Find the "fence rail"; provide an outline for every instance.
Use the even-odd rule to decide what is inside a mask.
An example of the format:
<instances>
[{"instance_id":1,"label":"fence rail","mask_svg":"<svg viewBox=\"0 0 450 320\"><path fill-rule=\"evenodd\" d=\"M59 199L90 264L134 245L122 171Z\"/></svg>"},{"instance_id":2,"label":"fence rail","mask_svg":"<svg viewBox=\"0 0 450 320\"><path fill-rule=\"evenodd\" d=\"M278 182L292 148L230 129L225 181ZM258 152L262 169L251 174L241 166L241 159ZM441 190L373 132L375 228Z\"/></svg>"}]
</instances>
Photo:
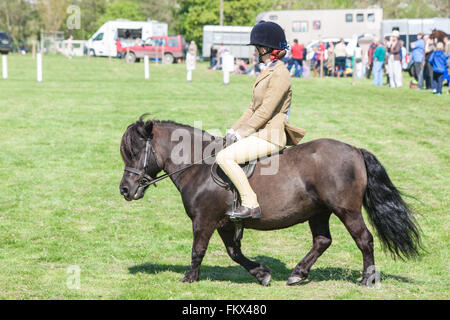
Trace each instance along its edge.
<instances>
[{"instance_id":1,"label":"fence rail","mask_svg":"<svg viewBox=\"0 0 450 320\"><path fill-rule=\"evenodd\" d=\"M42 41L43 53L51 53L55 54L59 53L63 54L67 54L68 50L68 40L48 40ZM19 42L12 42L13 52L22 53L28 53L32 52L34 44L37 51L42 42L38 41L23 41ZM87 40L72 40L73 52L72 56L82 56L87 54Z\"/></svg>"}]
</instances>

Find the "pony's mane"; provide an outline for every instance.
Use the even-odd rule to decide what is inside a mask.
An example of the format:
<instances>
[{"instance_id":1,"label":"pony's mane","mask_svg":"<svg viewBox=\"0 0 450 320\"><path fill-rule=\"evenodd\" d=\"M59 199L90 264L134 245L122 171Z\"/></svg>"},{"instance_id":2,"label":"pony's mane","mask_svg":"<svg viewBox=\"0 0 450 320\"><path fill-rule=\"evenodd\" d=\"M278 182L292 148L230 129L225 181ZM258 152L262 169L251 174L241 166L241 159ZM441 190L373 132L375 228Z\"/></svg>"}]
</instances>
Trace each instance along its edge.
<instances>
[{"instance_id":1,"label":"pony's mane","mask_svg":"<svg viewBox=\"0 0 450 320\"><path fill-rule=\"evenodd\" d=\"M212 138L210 139L212 140L216 138L216 137L212 135L203 129L195 128L189 125L176 122L171 120L167 120L149 119L150 120L155 124L159 124L163 126L170 126L178 128L184 128L190 131L194 132L194 130L200 130L204 136ZM136 123L137 124L141 122L141 123L145 123L144 117L148 114L143 114ZM131 126L134 124L130 125Z\"/></svg>"},{"instance_id":2,"label":"pony's mane","mask_svg":"<svg viewBox=\"0 0 450 320\"><path fill-rule=\"evenodd\" d=\"M122 139L122 145L124 157L128 159L133 159L137 157L138 151L132 148L137 143L138 139L142 139L142 137L138 130L138 126L144 125L148 121L152 121L154 125L155 125L171 129L183 128L189 131L193 136L195 131L193 130L197 130L196 135L201 133L202 137L202 144L203 148L207 147L208 145L216 140L220 143L224 143L220 140L223 138L214 136L207 132L208 131L198 129L186 124L179 123L171 120L166 120L150 119L144 120L145 114L139 118L139 120L129 125Z\"/></svg>"},{"instance_id":3,"label":"pony's mane","mask_svg":"<svg viewBox=\"0 0 450 320\"><path fill-rule=\"evenodd\" d=\"M155 119L151 120L155 123L156 123L164 125L172 125L172 126L185 128L191 130L200 130L200 129L192 127L192 126L185 124L180 123L170 120L160 120ZM202 132L206 132L207 133L205 130L201 130Z\"/></svg>"}]
</instances>

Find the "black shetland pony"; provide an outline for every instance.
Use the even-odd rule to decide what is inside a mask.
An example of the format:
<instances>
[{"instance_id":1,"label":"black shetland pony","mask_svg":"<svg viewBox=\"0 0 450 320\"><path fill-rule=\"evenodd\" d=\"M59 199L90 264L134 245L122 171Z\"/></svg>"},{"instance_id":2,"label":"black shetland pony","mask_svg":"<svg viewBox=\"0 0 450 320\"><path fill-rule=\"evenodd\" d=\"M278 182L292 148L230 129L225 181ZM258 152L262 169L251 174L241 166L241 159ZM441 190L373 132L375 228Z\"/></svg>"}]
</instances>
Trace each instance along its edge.
<instances>
[{"instance_id":1,"label":"black shetland pony","mask_svg":"<svg viewBox=\"0 0 450 320\"><path fill-rule=\"evenodd\" d=\"M306 279L313 264L332 242L329 226L330 215L334 213L343 223L363 254L363 276L360 284L370 286L375 275L373 238L363 220L362 209L363 205L384 246L396 257L413 258L420 254L420 233L411 211L390 179L382 165L371 152L335 140L319 139L288 148L282 154L271 156L280 163L276 175L260 175L261 161L257 163L254 173L249 181L257 195L262 211L262 217L258 219L242 219L243 227L259 230L272 230L284 228L308 221L313 236L313 247L294 269L286 284L291 285ZM211 236L217 230L232 260L241 265L263 285L268 285L271 279L270 269L264 265L250 260L242 254L240 239L235 236L235 223L224 213L231 207L233 198L232 193L218 186L213 180L210 173L211 165L203 162L189 166L175 162L172 153L179 141L173 141L172 135L175 130L185 130L190 137L194 138L196 129L202 133L202 151L213 143L222 144L222 140L192 127L170 121L146 120L141 117L137 122L130 125L124 133L121 143L121 154L125 163L125 169L119 191L127 201L142 199L148 186L154 182L159 172L163 171L169 176L180 192L186 212L192 221L193 229L193 241L191 265L182 282L198 281L200 266Z\"/></svg>"}]
</instances>

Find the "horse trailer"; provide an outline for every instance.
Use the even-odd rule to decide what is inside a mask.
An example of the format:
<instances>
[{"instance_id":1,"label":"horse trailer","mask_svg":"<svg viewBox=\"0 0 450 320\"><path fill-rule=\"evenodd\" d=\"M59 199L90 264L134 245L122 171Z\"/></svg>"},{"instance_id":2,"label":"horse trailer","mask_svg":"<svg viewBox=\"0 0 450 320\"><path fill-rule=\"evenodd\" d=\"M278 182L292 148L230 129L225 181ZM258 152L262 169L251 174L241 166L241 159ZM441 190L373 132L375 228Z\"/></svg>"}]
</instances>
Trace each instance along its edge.
<instances>
[{"instance_id":1,"label":"horse trailer","mask_svg":"<svg viewBox=\"0 0 450 320\"><path fill-rule=\"evenodd\" d=\"M235 58L249 59L254 54L254 46L248 46L250 39L250 35L252 28L251 26L228 26L208 25L203 26L203 37L202 56L209 58L211 46L219 47L223 42L223 44Z\"/></svg>"},{"instance_id":2,"label":"horse trailer","mask_svg":"<svg viewBox=\"0 0 450 320\"><path fill-rule=\"evenodd\" d=\"M383 17L383 9L374 7L366 9L348 9L326 10L286 10L262 12L256 18L256 22L263 20L278 23L285 31L287 40L290 44L295 38L301 43L306 44L314 40L318 40L328 38L352 38L361 34L371 34L375 37L381 37L381 24Z\"/></svg>"},{"instance_id":3,"label":"horse trailer","mask_svg":"<svg viewBox=\"0 0 450 320\"><path fill-rule=\"evenodd\" d=\"M394 30L399 31L400 35L400 39L404 41L407 48L409 48L409 44L417 39L417 33L430 34L435 29L443 31L450 35L450 18L424 18L422 19L419 18L415 19L402 19L382 20L382 37L390 36Z\"/></svg>"}]
</instances>

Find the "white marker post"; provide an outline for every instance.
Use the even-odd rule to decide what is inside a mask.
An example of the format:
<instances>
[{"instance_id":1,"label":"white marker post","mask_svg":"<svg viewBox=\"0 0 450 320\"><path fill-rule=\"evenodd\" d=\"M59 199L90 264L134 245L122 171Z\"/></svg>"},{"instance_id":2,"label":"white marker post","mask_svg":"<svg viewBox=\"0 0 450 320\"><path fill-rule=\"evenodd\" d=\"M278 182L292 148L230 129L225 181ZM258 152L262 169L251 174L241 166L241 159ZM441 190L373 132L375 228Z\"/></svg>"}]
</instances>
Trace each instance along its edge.
<instances>
[{"instance_id":1,"label":"white marker post","mask_svg":"<svg viewBox=\"0 0 450 320\"><path fill-rule=\"evenodd\" d=\"M187 82L192 82L192 71L195 70L196 66L196 56L192 54L188 51L186 55L186 78Z\"/></svg>"},{"instance_id":2,"label":"white marker post","mask_svg":"<svg viewBox=\"0 0 450 320\"><path fill-rule=\"evenodd\" d=\"M224 69L223 70L223 83L226 85L230 84L229 83L230 76L229 71L228 71Z\"/></svg>"},{"instance_id":3,"label":"white marker post","mask_svg":"<svg viewBox=\"0 0 450 320\"><path fill-rule=\"evenodd\" d=\"M2 55L2 75L3 79L7 79L8 77L8 70L7 61L7 57L6 55Z\"/></svg>"},{"instance_id":4,"label":"white marker post","mask_svg":"<svg viewBox=\"0 0 450 320\"><path fill-rule=\"evenodd\" d=\"M148 80L150 76L149 71L149 59L148 55L145 55L144 58L144 67L145 79Z\"/></svg>"},{"instance_id":5,"label":"white marker post","mask_svg":"<svg viewBox=\"0 0 450 320\"><path fill-rule=\"evenodd\" d=\"M226 85L228 85L230 80L230 72L233 72L234 70L234 56L229 53L230 52L225 52L222 58L222 63L223 79L223 83Z\"/></svg>"},{"instance_id":6,"label":"white marker post","mask_svg":"<svg viewBox=\"0 0 450 320\"><path fill-rule=\"evenodd\" d=\"M42 82L42 53L38 52L36 58L37 56L37 80L38 82Z\"/></svg>"}]
</instances>

